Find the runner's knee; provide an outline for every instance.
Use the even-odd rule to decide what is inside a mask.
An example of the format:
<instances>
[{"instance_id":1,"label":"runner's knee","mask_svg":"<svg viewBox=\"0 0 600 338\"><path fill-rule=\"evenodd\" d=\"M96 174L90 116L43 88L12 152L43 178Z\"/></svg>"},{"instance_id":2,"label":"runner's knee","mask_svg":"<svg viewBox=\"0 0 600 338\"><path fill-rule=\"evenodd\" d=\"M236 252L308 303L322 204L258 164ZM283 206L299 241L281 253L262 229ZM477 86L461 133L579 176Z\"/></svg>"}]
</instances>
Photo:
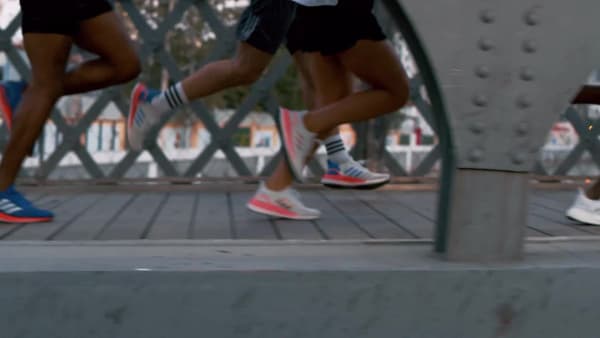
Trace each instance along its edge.
<instances>
[{"instance_id":1,"label":"runner's knee","mask_svg":"<svg viewBox=\"0 0 600 338\"><path fill-rule=\"evenodd\" d=\"M234 76L236 79L238 85L250 85L256 82L262 76L264 69L261 65L254 64L249 62L245 62L238 60L234 60Z\"/></svg>"},{"instance_id":2,"label":"runner's knee","mask_svg":"<svg viewBox=\"0 0 600 338\"><path fill-rule=\"evenodd\" d=\"M410 91L408 81L406 77L403 73L399 73L398 75L387 80L386 81L373 86L373 88L377 89L382 90L388 93L388 101L390 108L395 111L406 105L410 97Z\"/></svg>"},{"instance_id":3,"label":"runner's knee","mask_svg":"<svg viewBox=\"0 0 600 338\"><path fill-rule=\"evenodd\" d=\"M141 65L139 60L137 56L133 56L126 59L119 63L115 67L115 82L122 83L130 81L136 78L140 74L141 70Z\"/></svg>"},{"instance_id":4,"label":"runner's knee","mask_svg":"<svg viewBox=\"0 0 600 338\"><path fill-rule=\"evenodd\" d=\"M410 96L410 92L408 83L405 77L401 77L403 78L399 79L397 84L388 89L391 95L391 103L395 108L395 110L399 109L405 105L408 101Z\"/></svg>"},{"instance_id":5,"label":"runner's knee","mask_svg":"<svg viewBox=\"0 0 600 338\"><path fill-rule=\"evenodd\" d=\"M63 95L64 89L64 82L59 80L52 81L38 80L34 79L27 87L27 91L34 94L37 99L41 100L45 99L53 101L57 99Z\"/></svg>"}]
</instances>

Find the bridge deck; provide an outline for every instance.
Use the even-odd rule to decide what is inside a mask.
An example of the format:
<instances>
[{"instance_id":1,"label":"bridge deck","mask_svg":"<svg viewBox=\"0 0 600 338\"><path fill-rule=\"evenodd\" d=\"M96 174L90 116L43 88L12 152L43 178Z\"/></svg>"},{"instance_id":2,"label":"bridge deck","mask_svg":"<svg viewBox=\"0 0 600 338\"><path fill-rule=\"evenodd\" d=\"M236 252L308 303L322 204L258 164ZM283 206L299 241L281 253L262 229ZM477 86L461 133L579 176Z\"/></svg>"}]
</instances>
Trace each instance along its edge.
<instances>
[{"instance_id":1,"label":"bridge deck","mask_svg":"<svg viewBox=\"0 0 600 338\"><path fill-rule=\"evenodd\" d=\"M252 213L245 208L245 204L257 186L236 184L190 185L168 185L157 184L134 186L60 186L30 187L25 189L26 194L40 206L55 211L57 216L53 223L25 225L6 224L0 226L0 239L5 241L30 240L46 241L198 239L329 240L370 239L427 239L432 237L435 217L437 192L420 186L397 185L376 191L340 191L317 188L303 189L302 194L307 205L319 208L323 213L322 219L315 221L289 221L270 218ZM534 190L530 202L527 235L531 237L580 236L594 236L600 234L600 228L579 225L565 218L564 211L572 201L575 193L574 189Z\"/></svg>"}]
</instances>

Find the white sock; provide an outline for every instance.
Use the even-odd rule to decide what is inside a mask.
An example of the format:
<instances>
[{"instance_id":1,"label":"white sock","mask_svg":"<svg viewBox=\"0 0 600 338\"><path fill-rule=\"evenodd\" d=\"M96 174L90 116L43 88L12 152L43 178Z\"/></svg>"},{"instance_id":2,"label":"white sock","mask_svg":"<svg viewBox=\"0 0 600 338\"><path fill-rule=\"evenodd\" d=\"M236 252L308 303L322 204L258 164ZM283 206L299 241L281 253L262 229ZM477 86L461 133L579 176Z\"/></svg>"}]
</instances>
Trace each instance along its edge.
<instances>
[{"instance_id":1,"label":"white sock","mask_svg":"<svg viewBox=\"0 0 600 338\"><path fill-rule=\"evenodd\" d=\"M164 91L153 99L151 103L161 113L173 110L178 107L183 105L189 102L189 101L182 87L181 81L169 87Z\"/></svg>"},{"instance_id":2,"label":"white sock","mask_svg":"<svg viewBox=\"0 0 600 338\"><path fill-rule=\"evenodd\" d=\"M262 188L267 195L269 195L274 198L280 197L281 195L285 195L291 187L287 187L282 190L278 190L280 191L270 189L266 184L266 183L263 182L262 184Z\"/></svg>"},{"instance_id":3,"label":"white sock","mask_svg":"<svg viewBox=\"0 0 600 338\"><path fill-rule=\"evenodd\" d=\"M339 134L335 134L322 141L325 146L327 151L328 159L329 159L337 163L343 163L351 159Z\"/></svg>"}]
</instances>

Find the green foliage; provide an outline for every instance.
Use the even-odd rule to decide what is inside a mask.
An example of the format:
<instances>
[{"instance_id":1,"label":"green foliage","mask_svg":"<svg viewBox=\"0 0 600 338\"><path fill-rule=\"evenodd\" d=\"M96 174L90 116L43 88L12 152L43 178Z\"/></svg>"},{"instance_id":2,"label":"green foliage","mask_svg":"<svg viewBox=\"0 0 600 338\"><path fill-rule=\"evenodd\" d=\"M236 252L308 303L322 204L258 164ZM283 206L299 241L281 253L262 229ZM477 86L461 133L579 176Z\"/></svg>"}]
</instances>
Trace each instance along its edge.
<instances>
[{"instance_id":1,"label":"green foliage","mask_svg":"<svg viewBox=\"0 0 600 338\"><path fill-rule=\"evenodd\" d=\"M163 48L170 53L182 72L186 76L191 74L205 63L213 50L222 42L216 35L196 7L192 6L183 14L179 23L167 33ZM295 68L292 65L273 89L281 105L299 110L304 107ZM179 0L133 0L152 28L157 28L172 10ZM250 88L242 88L229 89L206 98L202 101L210 108L221 109L237 109L248 93ZM172 83L173 80L154 56L147 60L143 60L144 68L142 80L153 87L162 88ZM210 2L221 21L230 27L234 26L243 8L225 8L223 0L211 0ZM134 40L140 45L144 37L140 36L132 23L128 21L127 26ZM174 119L183 121L191 116L183 109ZM255 109L264 110L265 106L261 104ZM126 18L126 13L121 10Z\"/></svg>"}]
</instances>

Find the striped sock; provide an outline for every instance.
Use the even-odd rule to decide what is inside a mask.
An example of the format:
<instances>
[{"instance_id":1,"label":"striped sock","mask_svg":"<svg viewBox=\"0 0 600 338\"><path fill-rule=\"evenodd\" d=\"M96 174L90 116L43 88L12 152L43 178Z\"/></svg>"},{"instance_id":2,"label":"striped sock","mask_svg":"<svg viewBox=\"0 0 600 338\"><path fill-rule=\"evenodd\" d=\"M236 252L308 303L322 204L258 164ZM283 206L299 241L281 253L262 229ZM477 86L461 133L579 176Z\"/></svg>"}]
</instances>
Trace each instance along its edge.
<instances>
[{"instance_id":1,"label":"striped sock","mask_svg":"<svg viewBox=\"0 0 600 338\"><path fill-rule=\"evenodd\" d=\"M161 113L172 110L189 102L188 98L183 90L181 82L179 82L173 85L172 85L159 95L156 96L152 101L152 105L158 108Z\"/></svg>"},{"instance_id":2,"label":"striped sock","mask_svg":"<svg viewBox=\"0 0 600 338\"><path fill-rule=\"evenodd\" d=\"M325 145L328 157L328 159L332 160L337 163L342 163L347 161L350 157L347 152L344 144L339 134L336 134L329 137L323 141Z\"/></svg>"}]
</instances>

